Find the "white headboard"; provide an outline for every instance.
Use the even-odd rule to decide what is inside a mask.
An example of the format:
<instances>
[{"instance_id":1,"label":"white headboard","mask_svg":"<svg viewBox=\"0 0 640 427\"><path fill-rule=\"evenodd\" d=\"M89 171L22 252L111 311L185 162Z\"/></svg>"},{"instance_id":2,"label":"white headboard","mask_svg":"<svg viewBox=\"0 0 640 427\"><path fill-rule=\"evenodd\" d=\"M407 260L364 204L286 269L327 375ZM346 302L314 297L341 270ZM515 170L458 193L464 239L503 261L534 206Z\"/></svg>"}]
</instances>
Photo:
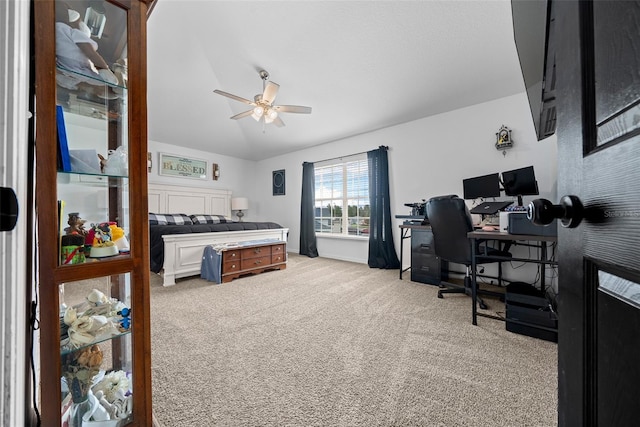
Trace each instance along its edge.
<instances>
[{"instance_id":1,"label":"white headboard","mask_svg":"<svg viewBox=\"0 0 640 427\"><path fill-rule=\"evenodd\" d=\"M231 190L212 189L172 185L148 183L148 194L149 212L153 213L170 214L206 214L231 216Z\"/></svg>"}]
</instances>

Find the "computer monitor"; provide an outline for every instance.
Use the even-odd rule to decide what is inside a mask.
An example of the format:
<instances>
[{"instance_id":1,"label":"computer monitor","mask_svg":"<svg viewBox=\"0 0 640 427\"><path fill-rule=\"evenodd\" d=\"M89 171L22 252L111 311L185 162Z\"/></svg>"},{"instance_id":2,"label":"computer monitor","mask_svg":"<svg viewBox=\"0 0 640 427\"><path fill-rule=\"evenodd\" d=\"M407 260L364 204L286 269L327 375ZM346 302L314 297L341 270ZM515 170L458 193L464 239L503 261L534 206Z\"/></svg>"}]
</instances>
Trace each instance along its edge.
<instances>
[{"instance_id":1,"label":"computer monitor","mask_svg":"<svg viewBox=\"0 0 640 427\"><path fill-rule=\"evenodd\" d=\"M487 174L489 175L480 176L463 180L463 187L464 199L470 200L478 198L499 197L500 195L500 190L499 173Z\"/></svg>"},{"instance_id":2,"label":"computer monitor","mask_svg":"<svg viewBox=\"0 0 640 427\"><path fill-rule=\"evenodd\" d=\"M522 207L522 196L529 195L537 195L539 194L533 166L529 166L523 168L502 172L502 182L506 196L518 196L518 205Z\"/></svg>"}]
</instances>

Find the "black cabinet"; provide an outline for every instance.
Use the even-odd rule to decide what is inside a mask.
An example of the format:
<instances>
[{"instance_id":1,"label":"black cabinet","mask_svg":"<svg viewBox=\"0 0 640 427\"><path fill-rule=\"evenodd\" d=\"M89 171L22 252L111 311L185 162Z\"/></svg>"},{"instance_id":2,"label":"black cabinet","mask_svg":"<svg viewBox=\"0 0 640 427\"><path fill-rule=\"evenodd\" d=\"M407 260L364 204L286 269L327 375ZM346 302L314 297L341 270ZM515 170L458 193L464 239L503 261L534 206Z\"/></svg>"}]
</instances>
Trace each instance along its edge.
<instances>
[{"instance_id":1,"label":"black cabinet","mask_svg":"<svg viewBox=\"0 0 640 427\"><path fill-rule=\"evenodd\" d=\"M506 307L506 329L509 331L550 341L557 342L557 335L558 321L556 313L551 308L550 303L541 291L531 285L520 282L513 282L506 287L505 299Z\"/></svg>"},{"instance_id":2,"label":"black cabinet","mask_svg":"<svg viewBox=\"0 0 640 427\"><path fill-rule=\"evenodd\" d=\"M433 234L430 227L412 228L411 233L411 280L418 282L436 285L440 284L442 278L442 263L439 257L436 256L434 248Z\"/></svg>"}]
</instances>

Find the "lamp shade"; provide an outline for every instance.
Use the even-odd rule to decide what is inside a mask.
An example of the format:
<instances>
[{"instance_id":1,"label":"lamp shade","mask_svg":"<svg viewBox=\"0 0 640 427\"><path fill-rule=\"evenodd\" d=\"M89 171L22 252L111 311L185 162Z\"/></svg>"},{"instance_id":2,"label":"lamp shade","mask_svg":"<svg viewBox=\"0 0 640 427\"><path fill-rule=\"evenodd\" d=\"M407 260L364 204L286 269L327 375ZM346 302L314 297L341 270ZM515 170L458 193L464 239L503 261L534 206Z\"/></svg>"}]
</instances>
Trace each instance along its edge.
<instances>
[{"instance_id":1,"label":"lamp shade","mask_svg":"<svg viewBox=\"0 0 640 427\"><path fill-rule=\"evenodd\" d=\"M238 198L232 198L231 201L231 209L234 210L247 210L249 206L248 198L240 197Z\"/></svg>"}]
</instances>

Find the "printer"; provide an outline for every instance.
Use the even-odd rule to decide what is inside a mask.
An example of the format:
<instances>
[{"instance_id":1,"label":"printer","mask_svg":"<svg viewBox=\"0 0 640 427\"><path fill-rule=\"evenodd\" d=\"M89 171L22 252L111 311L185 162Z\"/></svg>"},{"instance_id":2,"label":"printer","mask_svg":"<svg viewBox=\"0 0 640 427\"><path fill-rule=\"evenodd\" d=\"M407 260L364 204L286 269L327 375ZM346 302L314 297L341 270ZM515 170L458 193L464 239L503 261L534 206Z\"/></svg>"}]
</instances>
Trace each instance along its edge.
<instances>
[{"instance_id":1,"label":"printer","mask_svg":"<svg viewBox=\"0 0 640 427\"><path fill-rule=\"evenodd\" d=\"M511 234L528 235L551 236L557 236L557 220L546 226L540 226L535 224L528 219L526 212L520 211L508 211L500 213L499 231L506 232Z\"/></svg>"}]
</instances>

